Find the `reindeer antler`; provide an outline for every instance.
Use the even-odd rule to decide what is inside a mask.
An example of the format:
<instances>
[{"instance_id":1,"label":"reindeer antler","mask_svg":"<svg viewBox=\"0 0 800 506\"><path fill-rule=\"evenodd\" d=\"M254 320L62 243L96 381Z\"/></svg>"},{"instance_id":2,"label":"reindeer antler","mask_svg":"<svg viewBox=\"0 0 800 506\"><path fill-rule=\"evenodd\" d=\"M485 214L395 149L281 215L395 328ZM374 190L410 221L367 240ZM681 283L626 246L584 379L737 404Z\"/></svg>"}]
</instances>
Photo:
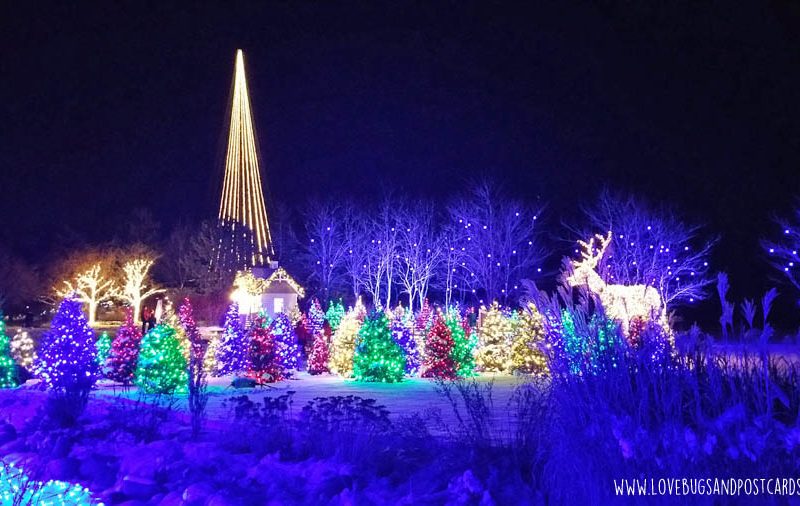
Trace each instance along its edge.
<instances>
[{"instance_id":1,"label":"reindeer antler","mask_svg":"<svg viewBox=\"0 0 800 506\"><path fill-rule=\"evenodd\" d=\"M611 241L612 233L610 230L605 237L601 234L597 234L589 240L589 243L578 239L578 243L584 251L581 251L582 260L573 262L576 267L585 263L589 267L594 268L602 257ZM597 249L597 253L594 253L595 247L595 239L599 239L600 245Z\"/></svg>"}]
</instances>

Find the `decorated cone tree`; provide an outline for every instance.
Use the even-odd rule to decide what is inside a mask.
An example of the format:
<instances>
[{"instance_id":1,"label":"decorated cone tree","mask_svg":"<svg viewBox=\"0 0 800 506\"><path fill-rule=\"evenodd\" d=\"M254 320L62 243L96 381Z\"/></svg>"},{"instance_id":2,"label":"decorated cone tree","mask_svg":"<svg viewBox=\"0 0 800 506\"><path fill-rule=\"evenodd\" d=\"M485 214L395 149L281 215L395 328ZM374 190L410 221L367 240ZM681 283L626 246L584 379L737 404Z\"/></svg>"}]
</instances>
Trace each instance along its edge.
<instances>
[{"instance_id":1,"label":"decorated cone tree","mask_svg":"<svg viewBox=\"0 0 800 506\"><path fill-rule=\"evenodd\" d=\"M10 352L12 357L17 364L19 366L30 372L37 360L37 356L34 342L28 332L23 330L18 330L11 340L10 347Z\"/></svg>"},{"instance_id":2,"label":"decorated cone tree","mask_svg":"<svg viewBox=\"0 0 800 506\"><path fill-rule=\"evenodd\" d=\"M325 314L317 298L313 298L310 304L305 324L306 330L311 337L312 337L321 332L325 321Z\"/></svg>"},{"instance_id":3,"label":"decorated cone tree","mask_svg":"<svg viewBox=\"0 0 800 506\"><path fill-rule=\"evenodd\" d=\"M417 373L420 367L420 354L411 327L401 318L394 318L391 322L390 326L393 339L403 350L406 358L405 373L409 375L413 375Z\"/></svg>"},{"instance_id":4,"label":"decorated cone tree","mask_svg":"<svg viewBox=\"0 0 800 506\"><path fill-rule=\"evenodd\" d=\"M300 352L296 334L289 316L283 313L278 313L273 321L269 324L268 329L275 343L276 363L285 372L292 369L297 369L300 358Z\"/></svg>"},{"instance_id":5,"label":"decorated cone tree","mask_svg":"<svg viewBox=\"0 0 800 506\"><path fill-rule=\"evenodd\" d=\"M329 301L328 308L325 314L326 321L329 323L332 332L335 332L338 328L345 314L345 310L341 298L337 301Z\"/></svg>"},{"instance_id":6,"label":"decorated cone tree","mask_svg":"<svg viewBox=\"0 0 800 506\"><path fill-rule=\"evenodd\" d=\"M484 314L479 329L479 344L476 356L476 365L481 371L496 372L501 372L509 370L511 365L510 348L513 331L510 320L503 312L496 301Z\"/></svg>"},{"instance_id":7,"label":"decorated cone tree","mask_svg":"<svg viewBox=\"0 0 800 506\"><path fill-rule=\"evenodd\" d=\"M142 339L141 347L138 358L134 382L144 393L154 394L186 393L188 381L187 364L175 328L167 324L160 324L148 332Z\"/></svg>"},{"instance_id":8,"label":"decorated cone tree","mask_svg":"<svg viewBox=\"0 0 800 506\"><path fill-rule=\"evenodd\" d=\"M104 331L98 338L95 344L96 348L96 356L98 365L101 372L104 372L110 355L112 344L112 340L108 332Z\"/></svg>"},{"instance_id":9,"label":"decorated cone tree","mask_svg":"<svg viewBox=\"0 0 800 506\"><path fill-rule=\"evenodd\" d=\"M452 357L456 367L457 375L461 377L475 376L475 364L474 351L475 343L465 331L462 319L455 308L448 311L445 319L445 323L450 330L453 341Z\"/></svg>"},{"instance_id":10,"label":"decorated cone tree","mask_svg":"<svg viewBox=\"0 0 800 506\"><path fill-rule=\"evenodd\" d=\"M255 380L257 384L262 384L280 381L282 377L283 370L278 360L275 337L269 330L265 317L260 314L254 321L249 331L249 355L249 362L247 376Z\"/></svg>"},{"instance_id":11,"label":"decorated cone tree","mask_svg":"<svg viewBox=\"0 0 800 506\"><path fill-rule=\"evenodd\" d=\"M405 370L406 363L403 349L394 341L386 313L375 311L365 321L360 330L358 344L355 350L353 362L354 376L357 380L377 382L397 382L402 380Z\"/></svg>"},{"instance_id":12,"label":"decorated cone tree","mask_svg":"<svg viewBox=\"0 0 800 506\"><path fill-rule=\"evenodd\" d=\"M427 298L423 300L422 306L415 320L415 332L417 335L426 336L432 325L433 324L434 314Z\"/></svg>"},{"instance_id":13,"label":"decorated cone tree","mask_svg":"<svg viewBox=\"0 0 800 506\"><path fill-rule=\"evenodd\" d=\"M223 333L219 347L216 351L216 358L219 369L219 374L223 375L232 374L243 371L247 368L248 350L247 336L243 329L238 310L238 305L232 302L226 314Z\"/></svg>"},{"instance_id":14,"label":"decorated cone tree","mask_svg":"<svg viewBox=\"0 0 800 506\"><path fill-rule=\"evenodd\" d=\"M112 343L109 357L107 363L107 367L106 376L112 380L128 384L132 382L136 367L142 336L139 326L135 325L132 313L132 308L126 309L126 318L125 322L118 330Z\"/></svg>"},{"instance_id":15,"label":"decorated cone tree","mask_svg":"<svg viewBox=\"0 0 800 506\"><path fill-rule=\"evenodd\" d=\"M454 345L451 332L444 319L440 313L435 318L433 324L426 337L425 344L425 348L426 352L423 364L423 377L449 379L453 379L457 376L456 365L452 357L452 353Z\"/></svg>"},{"instance_id":16,"label":"decorated cone tree","mask_svg":"<svg viewBox=\"0 0 800 506\"><path fill-rule=\"evenodd\" d=\"M189 362L200 363L202 364L205 356L207 345L205 341L202 337L193 316L193 308L189 299L185 298L178 311L178 320L183 332L182 333L188 344L188 358Z\"/></svg>"},{"instance_id":17,"label":"decorated cone tree","mask_svg":"<svg viewBox=\"0 0 800 506\"><path fill-rule=\"evenodd\" d=\"M18 385L16 369L16 365L11 356L10 340L5 331L5 323L0 315L0 388L7 388L14 387Z\"/></svg>"},{"instance_id":18,"label":"decorated cone tree","mask_svg":"<svg viewBox=\"0 0 800 506\"><path fill-rule=\"evenodd\" d=\"M520 312L514 331L514 339L511 350L511 361L512 371L530 374L544 374L548 371L546 357L542 350L545 340L544 322L541 314L533 303L528 303L527 307Z\"/></svg>"},{"instance_id":19,"label":"decorated cone tree","mask_svg":"<svg viewBox=\"0 0 800 506\"><path fill-rule=\"evenodd\" d=\"M331 352L329 366L331 371L343 377L351 377L353 370L353 358L361 322L359 319L359 315L355 310L351 310L343 318L339 327L332 337Z\"/></svg>"},{"instance_id":20,"label":"decorated cone tree","mask_svg":"<svg viewBox=\"0 0 800 506\"><path fill-rule=\"evenodd\" d=\"M49 389L76 402L80 412L85 407L89 397L89 392L97 379L98 371L94 335L81 309L81 302L74 299L68 298L62 301L50 325L50 330L45 333L39 352L39 361L37 372Z\"/></svg>"},{"instance_id":21,"label":"decorated cone tree","mask_svg":"<svg viewBox=\"0 0 800 506\"><path fill-rule=\"evenodd\" d=\"M329 372L328 364L330 355L330 350L328 336L324 330L322 330L315 335L308 361L308 372L314 375Z\"/></svg>"}]
</instances>

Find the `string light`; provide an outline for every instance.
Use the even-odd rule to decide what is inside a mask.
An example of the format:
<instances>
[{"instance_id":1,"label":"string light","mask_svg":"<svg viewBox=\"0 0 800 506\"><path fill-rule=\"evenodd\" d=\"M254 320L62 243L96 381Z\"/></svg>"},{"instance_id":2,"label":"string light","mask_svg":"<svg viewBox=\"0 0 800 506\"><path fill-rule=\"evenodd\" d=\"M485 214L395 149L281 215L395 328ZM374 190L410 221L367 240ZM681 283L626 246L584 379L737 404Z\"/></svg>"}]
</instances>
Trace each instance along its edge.
<instances>
[{"instance_id":1,"label":"string light","mask_svg":"<svg viewBox=\"0 0 800 506\"><path fill-rule=\"evenodd\" d=\"M222 224L227 226L231 235L234 259L240 265L260 265L274 255L265 206L250 103L245 73L243 51L237 50L231 118L225 167L225 174L218 218ZM243 250L239 251L236 246L242 242L237 239L237 234L244 239L245 245ZM229 253L221 247L219 254L223 256ZM237 226L243 228L242 232L238 231Z\"/></svg>"}]
</instances>

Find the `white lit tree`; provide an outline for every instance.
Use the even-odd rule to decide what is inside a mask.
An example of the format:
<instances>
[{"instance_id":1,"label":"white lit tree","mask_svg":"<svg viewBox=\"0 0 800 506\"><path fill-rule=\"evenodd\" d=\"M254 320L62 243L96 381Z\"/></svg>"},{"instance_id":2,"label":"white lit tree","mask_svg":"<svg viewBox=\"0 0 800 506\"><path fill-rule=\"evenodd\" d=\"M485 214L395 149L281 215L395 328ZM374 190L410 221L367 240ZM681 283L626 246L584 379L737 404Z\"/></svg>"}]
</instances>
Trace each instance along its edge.
<instances>
[{"instance_id":1,"label":"white lit tree","mask_svg":"<svg viewBox=\"0 0 800 506\"><path fill-rule=\"evenodd\" d=\"M149 272L155 260L152 256L141 254L129 259L123 264L123 269L124 277L122 287L116 292L116 296L124 300L132 307L134 316L140 314L142 301L151 296L165 291L163 289L150 285Z\"/></svg>"},{"instance_id":2,"label":"white lit tree","mask_svg":"<svg viewBox=\"0 0 800 506\"><path fill-rule=\"evenodd\" d=\"M108 275L99 262L97 262L87 269L77 273L72 279L63 280L61 286L55 289L56 295L61 298L66 298L72 296L76 300L87 305L88 325L94 325L96 321L97 308L100 303L111 298L115 292L115 285L113 279Z\"/></svg>"}]
</instances>

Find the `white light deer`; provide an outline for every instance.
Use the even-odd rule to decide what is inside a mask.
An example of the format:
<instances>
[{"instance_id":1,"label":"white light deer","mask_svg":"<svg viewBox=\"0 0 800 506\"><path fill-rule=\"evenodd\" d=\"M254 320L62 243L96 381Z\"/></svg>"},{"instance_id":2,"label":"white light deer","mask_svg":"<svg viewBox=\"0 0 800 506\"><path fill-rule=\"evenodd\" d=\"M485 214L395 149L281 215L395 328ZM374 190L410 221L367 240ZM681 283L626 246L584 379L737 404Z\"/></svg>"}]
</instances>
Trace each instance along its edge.
<instances>
[{"instance_id":1,"label":"white light deer","mask_svg":"<svg viewBox=\"0 0 800 506\"><path fill-rule=\"evenodd\" d=\"M608 316L620 323L624 335L628 337L630 323L633 319L639 317L646 321L655 321L668 331L665 309L662 303L662 299L657 289L648 285L629 285L607 284L595 270L600 260L603 256L612 238L612 233L610 230L605 237L597 233L589 242L577 241L583 250L581 254L582 260L572 262L573 272L567 277L567 281L570 286L587 286L590 291L596 294L602 303ZM599 246L595 247L595 239L599 240Z\"/></svg>"}]
</instances>

